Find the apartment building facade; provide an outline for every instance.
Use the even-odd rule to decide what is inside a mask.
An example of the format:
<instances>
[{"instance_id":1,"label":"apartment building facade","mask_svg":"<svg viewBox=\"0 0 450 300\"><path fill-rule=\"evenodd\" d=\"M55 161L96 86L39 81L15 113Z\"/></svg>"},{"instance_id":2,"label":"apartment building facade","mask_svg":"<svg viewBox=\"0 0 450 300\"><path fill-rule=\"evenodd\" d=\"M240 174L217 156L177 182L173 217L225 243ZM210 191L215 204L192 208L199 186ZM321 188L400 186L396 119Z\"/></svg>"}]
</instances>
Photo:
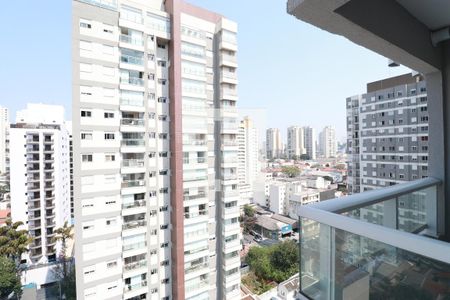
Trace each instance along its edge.
<instances>
[{"instance_id":1,"label":"apartment building facade","mask_svg":"<svg viewBox=\"0 0 450 300\"><path fill-rule=\"evenodd\" d=\"M242 119L239 126L239 133L237 137L239 150L238 153L238 175L239 187L241 198L241 205L248 204L253 197L253 188L257 175L260 170L258 143L258 135L257 130L252 120L247 116Z\"/></svg>"},{"instance_id":2,"label":"apartment building facade","mask_svg":"<svg viewBox=\"0 0 450 300\"><path fill-rule=\"evenodd\" d=\"M421 75L404 74L403 75L367 84L367 94L347 98L347 141L349 158L348 165L348 179L349 191L356 193L395 184L427 177L428 173L428 117L426 83Z\"/></svg>"},{"instance_id":3,"label":"apartment building facade","mask_svg":"<svg viewBox=\"0 0 450 300\"><path fill-rule=\"evenodd\" d=\"M240 292L240 238L237 166L237 142L238 126L235 105L237 98L236 24L219 15L180 1L130 1L95 1L73 0L73 54L74 58L73 123L75 219L76 225L77 299L234 299Z\"/></svg>"},{"instance_id":4,"label":"apartment building facade","mask_svg":"<svg viewBox=\"0 0 450 300\"><path fill-rule=\"evenodd\" d=\"M0 106L0 174L5 174L9 172L9 112L8 108Z\"/></svg>"},{"instance_id":5,"label":"apartment building facade","mask_svg":"<svg viewBox=\"0 0 450 300\"><path fill-rule=\"evenodd\" d=\"M287 128L287 140L286 153L289 159L290 159L294 158L299 159L302 154L306 154L305 143L304 133L302 127L294 126L292 126Z\"/></svg>"},{"instance_id":6,"label":"apartment building facade","mask_svg":"<svg viewBox=\"0 0 450 300\"><path fill-rule=\"evenodd\" d=\"M70 178L69 135L64 123L64 110L61 106L41 105L28 105L26 110L17 112L16 124L11 124L10 133L10 144L15 153L10 157L11 217L13 222L19 221L23 222L22 229L28 230L31 237L30 251L23 255L22 262L30 266L47 263L54 261L59 257L61 249L61 243L54 240L55 234L55 229L63 226L65 222L70 220Z\"/></svg>"},{"instance_id":7,"label":"apartment building facade","mask_svg":"<svg viewBox=\"0 0 450 300\"><path fill-rule=\"evenodd\" d=\"M337 147L336 136L336 132L334 127L332 126L327 126L320 132L319 137L319 152L322 157L327 158L336 157Z\"/></svg>"},{"instance_id":8,"label":"apartment building facade","mask_svg":"<svg viewBox=\"0 0 450 300\"><path fill-rule=\"evenodd\" d=\"M304 143L307 156L308 154L309 159L313 160L316 159L316 146L317 142L316 133L315 129L309 126L305 126L307 127L303 127L304 139Z\"/></svg>"},{"instance_id":9,"label":"apartment building facade","mask_svg":"<svg viewBox=\"0 0 450 300\"><path fill-rule=\"evenodd\" d=\"M266 130L266 158L269 159L274 159L279 158L282 156L283 152L283 147L280 132L278 128L270 128Z\"/></svg>"}]
</instances>

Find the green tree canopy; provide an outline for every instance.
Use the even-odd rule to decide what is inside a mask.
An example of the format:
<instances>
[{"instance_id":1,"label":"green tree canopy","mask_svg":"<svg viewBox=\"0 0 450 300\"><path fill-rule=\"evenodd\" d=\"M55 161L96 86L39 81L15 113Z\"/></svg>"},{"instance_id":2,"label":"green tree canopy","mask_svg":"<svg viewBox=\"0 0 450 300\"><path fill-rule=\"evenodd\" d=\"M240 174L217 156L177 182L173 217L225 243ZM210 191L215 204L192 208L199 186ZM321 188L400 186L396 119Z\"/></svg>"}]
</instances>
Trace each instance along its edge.
<instances>
[{"instance_id":1,"label":"green tree canopy","mask_svg":"<svg viewBox=\"0 0 450 300\"><path fill-rule=\"evenodd\" d=\"M20 278L16 269L16 265L14 261L4 256L0 256L0 299L7 299L8 295L9 295L13 292L20 297L21 294L21 283Z\"/></svg>"},{"instance_id":2,"label":"green tree canopy","mask_svg":"<svg viewBox=\"0 0 450 300\"><path fill-rule=\"evenodd\" d=\"M24 224L21 222L12 222L10 218L6 220L5 225L0 227L0 256L4 256L8 258L13 260L17 265L20 260L22 254L28 251L28 246L32 240L28 234L28 230L18 230L19 225L20 226Z\"/></svg>"},{"instance_id":3,"label":"green tree canopy","mask_svg":"<svg viewBox=\"0 0 450 300\"><path fill-rule=\"evenodd\" d=\"M250 265L250 270L254 272L255 275L265 280L272 281L281 282L289 278L298 272L299 256L298 246L294 241L285 241L278 244L267 247L251 247L246 257L246 262Z\"/></svg>"},{"instance_id":4,"label":"green tree canopy","mask_svg":"<svg viewBox=\"0 0 450 300\"><path fill-rule=\"evenodd\" d=\"M297 177L300 173L300 169L296 166L283 166L282 168L282 172L287 176L290 178L292 178Z\"/></svg>"},{"instance_id":5,"label":"green tree canopy","mask_svg":"<svg viewBox=\"0 0 450 300\"><path fill-rule=\"evenodd\" d=\"M255 211L253 207L247 204L245 204L243 209L244 211L245 216L250 217L254 217L255 213Z\"/></svg>"}]
</instances>

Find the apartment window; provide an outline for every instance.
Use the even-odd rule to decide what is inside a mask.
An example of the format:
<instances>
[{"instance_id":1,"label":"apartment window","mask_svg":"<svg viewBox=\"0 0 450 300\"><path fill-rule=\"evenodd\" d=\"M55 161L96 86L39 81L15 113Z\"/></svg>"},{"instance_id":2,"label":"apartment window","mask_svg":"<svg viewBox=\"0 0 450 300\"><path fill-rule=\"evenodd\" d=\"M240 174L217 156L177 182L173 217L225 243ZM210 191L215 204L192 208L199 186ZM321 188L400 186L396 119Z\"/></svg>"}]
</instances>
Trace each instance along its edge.
<instances>
[{"instance_id":1,"label":"apartment window","mask_svg":"<svg viewBox=\"0 0 450 300\"><path fill-rule=\"evenodd\" d=\"M95 273L95 266L88 266L90 267L85 267L84 270L84 275L89 275Z\"/></svg>"},{"instance_id":2,"label":"apartment window","mask_svg":"<svg viewBox=\"0 0 450 300\"><path fill-rule=\"evenodd\" d=\"M115 134L113 133L105 133L104 135L104 139L107 140L114 140L115 138Z\"/></svg>"},{"instance_id":3,"label":"apartment window","mask_svg":"<svg viewBox=\"0 0 450 300\"><path fill-rule=\"evenodd\" d=\"M157 62L158 66L162 67L166 67L166 61L160 60Z\"/></svg>"},{"instance_id":4,"label":"apartment window","mask_svg":"<svg viewBox=\"0 0 450 300\"><path fill-rule=\"evenodd\" d=\"M150 157L148 158L152 158L156 157L156 152L150 152L148 156Z\"/></svg>"},{"instance_id":5,"label":"apartment window","mask_svg":"<svg viewBox=\"0 0 450 300\"><path fill-rule=\"evenodd\" d=\"M83 154L82 157L82 162L92 162L93 160L93 155L91 154Z\"/></svg>"},{"instance_id":6,"label":"apartment window","mask_svg":"<svg viewBox=\"0 0 450 300\"><path fill-rule=\"evenodd\" d=\"M166 151L162 152L159 152L159 157L168 157L168 152Z\"/></svg>"},{"instance_id":7,"label":"apartment window","mask_svg":"<svg viewBox=\"0 0 450 300\"><path fill-rule=\"evenodd\" d=\"M84 19L80 19L80 24L79 22L80 28L84 28L91 29L92 27L91 23L90 22L90 21Z\"/></svg>"},{"instance_id":8,"label":"apartment window","mask_svg":"<svg viewBox=\"0 0 450 300\"><path fill-rule=\"evenodd\" d=\"M154 54L148 54L148 61L154 61Z\"/></svg>"},{"instance_id":9,"label":"apartment window","mask_svg":"<svg viewBox=\"0 0 450 300\"><path fill-rule=\"evenodd\" d=\"M155 74L151 73L149 74L148 75L148 79L150 80L154 80L155 78Z\"/></svg>"},{"instance_id":10,"label":"apartment window","mask_svg":"<svg viewBox=\"0 0 450 300\"><path fill-rule=\"evenodd\" d=\"M114 226L118 223L117 222L116 218L109 218L111 219L106 219L106 225L109 226Z\"/></svg>"},{"instance_id":11,"label":"apartment window","mask_svg":"<svg viewBox=\"0 0 450 300\"><path fill-rule=\"evenodd\" d=\"M92 112L90 111L85 110L81 110L81 117L92 117Z\"/></svg>"},{"instance_id":12,"label":"apartment window","mask_svg":"<svg viewBox=\"0 0 450 300\"><path fill-rule=\"evenodd\" d=\"M150 272L151 275L157 274L157 269L151 269Z\"/></svg>"},{"instance_id":13,"label":"apartment window","mask_svg":"<svg viewBox=\"0 0 450 300\"><path fill-rule=\"evenodd\" d=\"M105 154L105 161L107 162L111 162L115 161L115 154Z\"/></svg>"},{"instance_id":14,"label":"apartment window","mask_svg":"<svg viewBox=\"0 0 450 300\"><path fill-rule=\"evenodd\" d=\"M114 118L114 113L110 112L104 112L104 118Z\"/></svg>"},{"instance_id":15,"label":"apartment window","mask_svg":"<svg viewBox=\"0 0 450 300\"><path fill-rule=\"evenodd\" d=\"M155 132L151 132L150 131L149 136L150 139L154 139L156 137L156 133Z\"/></svg>"},{"instance_id":16,"label":"apartment window","mask_svg":"<svg viewBox=\"0 0 450 300\"><path fill-rule=\"evenodd\" d=\"M158 97L158 102L161 103L166 103L166 97Z\"/></svg>"},{"instance_id":17,"label":"apartment window","mask_svg":"<svg viewBox=\"0 0 450 300\"><path fill-rule=\"evenodd\" d=\"M148 114L149 118L150 119L155 119L156 114L154 112L151 112Z\"/></svg>"},{"instance_id":18,"label":"apartment window","mask_svg":"<svg viewBox=\"0 0 450 300\"><path fill-rule=\"evenodd\" d=\"M166 85L166 79L158 79L158 83L162 85Z\"/></svg>"},{"instance_id":19,"label":"apartment window","mask_svg":"<svg viewBox=\"0 0 450 300\"><path fill-rule=\"evenodd\" d=\"M92 140L92 136L93 137L92 133L81 133L81 140Z\"/></svg>"},{"instance_id":20,"label":"apartment window","mask_svg":"<svg viewBox=\"0 0 450 300\"><path fill-rule=\"evenodd\" d=\"M95 227L93 222L86 222L84 223L83 224L83 230L85 231L89 230L93 230L94 228Z\"/></svg>"}]
</instances>

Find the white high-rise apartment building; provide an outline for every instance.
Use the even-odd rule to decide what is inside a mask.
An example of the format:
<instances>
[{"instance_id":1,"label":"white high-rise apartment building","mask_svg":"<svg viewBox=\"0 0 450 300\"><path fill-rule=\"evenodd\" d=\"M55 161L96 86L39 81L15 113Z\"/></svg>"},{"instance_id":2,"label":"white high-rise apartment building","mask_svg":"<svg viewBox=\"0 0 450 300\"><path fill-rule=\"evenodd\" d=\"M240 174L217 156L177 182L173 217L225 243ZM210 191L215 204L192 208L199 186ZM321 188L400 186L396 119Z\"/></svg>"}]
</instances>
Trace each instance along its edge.
<instances>
[{"instance_id":1,"label":"white high-rise apartment building","mask_svg":"<svg viewBox=\"0 0 450 300\"><path fill-rule=\"evenodd\" d=\"M239 149L238 154L238 173L239 187L241 195L242 204L246 204L249 199L253 197L253 186L260 168L259 160L258 141L257 131L252 120L248 117L244 117L240 124L238 137L237 135Z\"/></svg>"},{"instance_id":2,"label":"white high-rise apartment building","mask_svg":"<svg viewBox=\"0 0 450 300\"><path fill-rule=\"evenodd\" d=\"M239 200L237 169L237 143L238 125L235 105L237 100L237 38L237 25L221 16L178 0L73 0L73 117L74 185L76 235L75 253L77 264L77 299L235 299L240 297L240 251Z\"/></svg>"},{"instance_id":3,"label":"white high-rise apartment building","mask_svg":"<svg viewBox=\"0 0 450 300\"><path fill-rule=\"evenodd\" d=\"M336 155L337 142L336 141L336 135L335 128L332 126L326 126L319 135L319 151L321 155L322 156L326 158L335 157Z\"/></svg>"},{"instance_id":4,"label":"white high-rise apartment building","mask_svg":"<svg viewBox=\"0 0 450 300\"><path fill-rule=\"evenodd\" d=\"M266 151L267 159L269 159L280 158L282 154L283 148L281 137L279 129L275 128L270 128L266 130Z\"/></svg>"},{"instance_id":5,"label":"white high-rise apartment building","mask_svg":"<svg viewBox=\"0 0 450 300\"><path fill-rule=\"evenodd\" d=\"M306 153L309 157L309 158L313 160L316 159L316 133L314 128L307 126L303 127L304 137L304 143L306 151Z\"/></svg>"},{"instance_id":6,"label":"white high-rise apartment building","mask_svg":"<svg viewBox=\"0 0 450 300\"><path fill-rule=\"evenodd\" d=\"M301 155L306 153L304 135L303 128L296 126L292 126L287 128L287 155L289 159L295 158L299 159Z\"/></svg>"},{"instance_id":7,"label":"white high-rise apartment building","mask_svg":"<svg viewBox=\"0 0 450 300\"><path fill-rule=\"evenodd\" d=\"M53 261L60 255L61 245L52 240L55 235L54 230L70 220L70 178L69 135L64 123L64 108L60 106L37 104L28 104L27 109L17 112L16 124L11 124L10 133L10 146L14 153L10 159L11 215L13 222L21 221L25 224L21 228L28 230L32 238L29 252L22 257L29 265L40 264Z\"/></svg>"},{"instance_id":8,"label":"white high-rise apartment building","mask_svg":"<svg viewBox=\"0 0 450 300\"><path fill-rule=\"evenodd\" d=\"M8 108L0 106L0 174L4 174L9 172L9 148L8 146L9 142L9 113Z\"/></svg>"}]
</instances>

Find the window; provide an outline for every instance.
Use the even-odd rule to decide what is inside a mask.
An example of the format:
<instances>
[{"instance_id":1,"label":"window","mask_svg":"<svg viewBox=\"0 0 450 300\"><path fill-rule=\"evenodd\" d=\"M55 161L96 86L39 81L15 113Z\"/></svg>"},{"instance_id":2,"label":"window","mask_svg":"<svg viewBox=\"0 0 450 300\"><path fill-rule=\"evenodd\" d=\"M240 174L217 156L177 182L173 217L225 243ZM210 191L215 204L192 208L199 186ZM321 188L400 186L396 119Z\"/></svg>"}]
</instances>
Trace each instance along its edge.
<instances>
[{"instance_id":1,"label":"window","mask_svg":"<svg viewBox=\"0 0 450 300\"><path fill-rule=\"evenodd\" d=\"M92 136L93 137L92 133L81 133L81 140L92 140Z\"/></svg>"},{"instance_id":2,"label":"window","mask_svg":"<svg viewBox=\"0 0 450 300\"><path fill-rule=\"evenodd\" d=\"M92 113L91 111L83 110L81 112L81 117L92 117Z\"/></svg>"},{"instance_id":3,"label":"window","mask_svg":"<svg viewBox=\"0 0 450 300\"><path fill-rule=\"evenodd\" d=\"M111 218L106 220L106 225L109 226L114 226L118 223L117 222L116 218Z\"/></svg>"},{"instance_id":4,"label":"window","mask_svg":"<svg viewBox=\"0 0 450 300\"><path fill-rule=\"evenodd\" d=\"M104 114L104 118L114 118L114 113L110 112L105 112Z\"/></svg>"},{"instance_id":5,"label":"window","mask_svg":"<svg viewBox=\"0 0 450 300\"><path fill-rule=\"evenodd\" d=\"M116 176L114 175L106 175L105 174L104 179L105 184L109 184L117 182L116 181Z\"/></svg>"},{"instance_id":6,"label":"window","mask_svg":"<svg viewBox=\"0 0 450 300\"><path fill-rule=\"evenodd\" d=\"M115 154L105 154L105 161L107 162L111 162L115 161Z\"/></svg>"},{"instance_id":7,"label":"window","mask_svg":"<svg viewBox=\"0 0 450 300\"><path fill-rule=\"evenodd\" d=\"M82 162L92 162L93 160L93 155L91 154L83 154L82 157Z\"/></svg>"},{"instance_id":8,"label":"window","mask_svg":"<svg viewBox=\"0 0 450 300\"><path fill-rule=\"evenodd\" d=\"M115 138L115 134L113 133L105 133L104 135L104 139L107 140L114 140Z\"/></svg>"},{"instance_id":9,"label":"window","mask_svg":"<svg viewBox=\"0 0 450 300\"><path fill-rule=\"evenodd\" d=\"M80 28L82 28L91 29L92 27L91 23L90 22L90 21L84 19L80 19L80 24L79 22Z\"/></svg>"}]
</instances>

